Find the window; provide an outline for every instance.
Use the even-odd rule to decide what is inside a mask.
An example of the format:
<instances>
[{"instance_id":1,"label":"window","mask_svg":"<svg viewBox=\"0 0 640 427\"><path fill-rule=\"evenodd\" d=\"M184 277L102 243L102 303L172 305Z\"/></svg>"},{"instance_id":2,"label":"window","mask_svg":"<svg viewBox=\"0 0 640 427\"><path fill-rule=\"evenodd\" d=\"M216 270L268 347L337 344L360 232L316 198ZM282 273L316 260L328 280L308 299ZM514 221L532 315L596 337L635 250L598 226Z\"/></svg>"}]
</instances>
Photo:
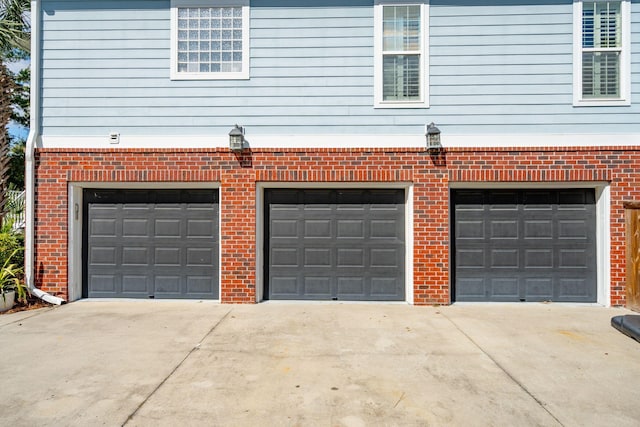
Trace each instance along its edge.
<instances>
[{"instance_id":1,"label":"window","mask_svg":"<svg viewBox=\"0 0 640 427\"><path fill-rule=\"evenodd\" d=\"M630 40L630 12L628 0L618 1L588 1L584 0L574 2L574 105L630 105Z\"/></svg>"},{"instance_id":2,"label":"window","mask_svg":"<svg viewBox=\"0 0 640 427\"><path fill-rule=\"evenodd\" d=\"M171 39L171 78L176 80L185 79L249 79L249 1L245 0L229 3L218 1L190 0L172 0L171 7L172 18Z\"/></svg>"},{"instance_id":3,"label":"window","mask_svg":"<svg viewBox=\"0 0 640 427\"><path fill-rule=\"evenodd\" d=\"M423 108L428 107L428 42L427 34L428 12L428 5L427 1L418 3L380 0L375 6L375 64L374 68L375 88L375 106L379 108Z\"/></svg>"}]
</instances>

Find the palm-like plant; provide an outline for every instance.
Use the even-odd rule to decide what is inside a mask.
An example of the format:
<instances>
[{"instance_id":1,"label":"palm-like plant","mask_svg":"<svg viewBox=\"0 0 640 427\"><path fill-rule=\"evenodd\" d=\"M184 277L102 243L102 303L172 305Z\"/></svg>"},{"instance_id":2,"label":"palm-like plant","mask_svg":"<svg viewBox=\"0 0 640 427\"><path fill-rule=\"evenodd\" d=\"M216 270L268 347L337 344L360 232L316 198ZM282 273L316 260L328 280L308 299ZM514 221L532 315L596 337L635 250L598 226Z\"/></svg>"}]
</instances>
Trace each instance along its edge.
<instances>
[{"instance_id":1,"label":"palm-like plant","mask_svg":"<svg viewBox=\"0 0 640 427\"><path fill-rule=\"evenodd\" d=\"M8 162L9 140L7 132L7 126L10 120L12 108L11 101L11 95L14 88L14 83L5 65L6 61L13 59L27 56L30 50L30 18L28 13L30 6L30 0L0 0L0 218L4 216L8 183Z\"/></svg>"},{"instance_id":2,"label":"palm-like plant","mask_svg":"<svg viewBox=\"0 0 640 427\"><path fill-rule=\"evenodd\" d=\"M23 274L23 268L15 263L11 263L12 257L20 251L17 248L5 261L0 270L0 297L5 301L5 294L12 291L16 293L16 299L19 301L26 301L27 291L20 278Z\"/></svg>"},{"instance_id":3,"label":"palm-like plant","mask_svg":"<svg viewBox=\"0 0 640 427\"><path fill-rule=\"evenodd\" d=\"M0 0L0 51L2 55L2 61L12 56L11 55L15 49L28 53L30 50L30 19L28 13L30 9L30 0Z\"/></svg>"}]
</instances>

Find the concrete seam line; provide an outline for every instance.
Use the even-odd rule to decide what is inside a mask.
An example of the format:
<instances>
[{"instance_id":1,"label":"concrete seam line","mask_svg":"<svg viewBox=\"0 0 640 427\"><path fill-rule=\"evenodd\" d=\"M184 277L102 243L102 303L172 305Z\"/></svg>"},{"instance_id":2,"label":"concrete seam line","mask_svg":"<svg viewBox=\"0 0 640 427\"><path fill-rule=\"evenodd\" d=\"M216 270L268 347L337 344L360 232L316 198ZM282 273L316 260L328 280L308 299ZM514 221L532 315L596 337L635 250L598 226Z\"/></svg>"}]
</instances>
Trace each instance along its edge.
<instances>
[{"instance_id":1,"label":"concrete seam line","mask_svg":"<svg viewBox=\"0 0 640 427\"><path fill-rule=\"evenodd\" d=\"M47 312L55 309L55 307L44 307L30 315L8 323L1 325L0 324L0 328L1 328L18 323L19 323L25 320L38 316Z\"/></svg>"},{"instance_id":2,"label":"concrete seam line","mask_svg":"<svg viewBox=\"0 0 640 427\"><path fill-rule=\"evenodd\" d=\"M231 313L232 309L229 309L220 320L213 325L210 329L199 341L171 371L149 394L136 408L127 418L122 425L122 427L128 424L137 413L146 403L166 382L183 364L191 355L195 351L199 349L201 344L227 317Z\"/></svg>"},{"instance_id":3,"label":"concrete seam line","mask_svg":"<svg viewBox=\"0 0 640 427\"><path fill-rule=\"evenodd\" d=\"M461 333L475 346L484 354L510 379L529 396L546 412L556 421L559 425L564 427L564 425L546 406L543 402L539 399L509 372L493 357L486 351L474 340L465 332L451 319L443 313L440 314L444 317Z\"/></svg>"}]
</instances>

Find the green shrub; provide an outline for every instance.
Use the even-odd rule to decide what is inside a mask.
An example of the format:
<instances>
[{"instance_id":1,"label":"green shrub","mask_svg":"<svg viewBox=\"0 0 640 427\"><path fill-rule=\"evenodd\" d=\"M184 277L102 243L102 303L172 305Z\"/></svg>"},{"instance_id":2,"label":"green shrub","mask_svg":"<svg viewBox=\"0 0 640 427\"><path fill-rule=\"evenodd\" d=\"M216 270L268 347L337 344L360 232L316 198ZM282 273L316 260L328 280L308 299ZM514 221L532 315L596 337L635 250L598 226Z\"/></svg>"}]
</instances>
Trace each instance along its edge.
<instances>
[{"instance_id":1,"label":"green shrub","mask_svg":"<svg viewBox=\"0 0 640 427\"><path fill-rule=\"evenodd\" d=\"M14 254L10 254L0 269L0 294L4 301L6 292L15 291L16 295L16 300L22 302L26 302L27 294L27 289L19 278L23 275L23 268L14 263L9 263L12 261L12 257L20 252L20 247L14 251Z\"/></svg>"},{"instance_id":2,"label":"green shrub","mask_svg":"<svg viewBox=\"0 0 640 427\"><path fill-rule=\"evenodd\" d=\"M24 235L22 231L16 230L13 229L12 224L5 224L0 230L0 266L4 265L11 258L11 264L14 264L20 267L24 267Z\"/></svg>"}]
</instances>

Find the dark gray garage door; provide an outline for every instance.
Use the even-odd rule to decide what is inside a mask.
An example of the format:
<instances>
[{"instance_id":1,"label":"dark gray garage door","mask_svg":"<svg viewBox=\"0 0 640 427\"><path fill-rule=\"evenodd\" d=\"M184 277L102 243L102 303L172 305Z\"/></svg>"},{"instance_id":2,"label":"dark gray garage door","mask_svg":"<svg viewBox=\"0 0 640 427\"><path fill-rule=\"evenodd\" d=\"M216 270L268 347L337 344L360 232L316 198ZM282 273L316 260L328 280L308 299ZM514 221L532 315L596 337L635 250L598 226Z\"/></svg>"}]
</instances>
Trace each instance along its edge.
<instances>
[{"instance_id":1,"label":"dark gray garage door","mask_svg":"<svg viewBox=\"0 0 640 427\"><path fill-rule=\"evenodd\" d=\"M405 243L404 220L404 190L313 190L279 189L266 191L266 259L267 294L270 299L345 300L404 300L404 259Z\"/></svg>"},{"instance_id":2,"label":"dark gray garage door","mask_svg":"<svg viewBox=\"0 0 640 427\"><path fill-rule=\"evenodd\" d=\"M596 302L596 292L595 195L592 189L568 189L564 190L455 190L452 195L454 206L455 263L454 284L456 301L531 301Z\"/></svg>"},{"instance_id":3,"label":"dark gray garage door","mask_svg":"<svg viewBox=\"0 0 640 427\"><path fill-rule=\"evenodd\" d=\"M85 297L176 298L218 299L218 286L218 198L216 190L84 190L84 250L83 293Z\"/></svg>"}]
</instances>

